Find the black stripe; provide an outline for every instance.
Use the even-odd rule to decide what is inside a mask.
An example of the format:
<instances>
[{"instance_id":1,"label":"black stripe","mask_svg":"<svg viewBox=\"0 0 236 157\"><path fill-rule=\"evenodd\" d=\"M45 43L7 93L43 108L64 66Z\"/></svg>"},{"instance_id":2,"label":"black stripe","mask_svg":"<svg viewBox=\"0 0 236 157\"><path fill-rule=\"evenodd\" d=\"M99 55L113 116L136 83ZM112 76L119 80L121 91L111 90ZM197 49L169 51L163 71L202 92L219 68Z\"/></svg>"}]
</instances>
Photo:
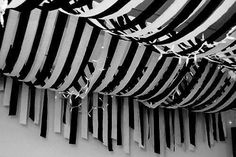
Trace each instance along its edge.
<instances>
[{"instance_id":1,"label":"black stripe","mask_svg":"<svg viewBox=\"0 0 236 157\"><path fill-rule=\"evenodd\" d=\"M48 109L48 101L47 90L44 90L43 106L42 112L41 127L40 136L46 138L47 132L47 125Z\"/></svg>"},{"instance_id":2,"label":"black stripe","mask_svg":"<svg viewBox=\"0 0 236 157\"><path fill-rule=\"evenodd\" d=\"M204 115L205 119L205 121L207 136L208 145L211 149L210 136L210 125L209 118L209 114L205 113Z\"/></svg>"},{"instance_id":3,"label":"black stripe","mask_svg":"<svg viewBox=\"0 0 236 157\"><path fill-rule=\"evenodd\" d=\"M98 111L98 140L102 142L103 142L103 108L102 110L103 104L103 95L99 94L98 95L98 101L97 99L98 103L98 108L99 106L97 113Z\"/></svg>"},{"instance_id":4,"label":"black stripe","mask_svg":"<svg viewBox=\"0 0 236 157\"><path fill-rule=\"evenodd\" d=\"M13 79L12 87L10 88L12 88L10 98L9 114L11 116L12 116L16 115L17 111L18 99L19 90L20 86L20 82L19 82L15 79Z\"/></svg>"},{"instance_id":5,"label":"black stripe","mask_svg":"<svg viewBox=\"0 0 236 157\"><path fill-rule=\"evenodd\" d=\"M134 127L134 102L132 101L134 101L132 97L128 97L129 111L129 124L130 128L134 129L135 125Z\"/></svg>"},{"instance_id":6,"label":"black stripe","mask_svg":"<svg viewBox=\"0 0 236 157\"><path fill-rule=\"evenodd\" d=\"M170 118L169 115L170 117L169 110L168 109L164 109L164 117L165 129L165 133L166 145L170 150L171 148L171 142L170 135L171 137L170 132L170 125L169 121L170 123L169 118Z\"/></svg>"},{"instance_id":7,"label":"black stripe","mask_svg":"<svg viewBox=\"0 0 236 157\"><path fill-rule=\"evenodd\" d=\"M225 141L225 137L224 132L223 123L221 115L221 113L219 113L218 116L218 125L219 139L221 141Z\"/></svg>"},{"instance_id":8,"label":"black stripe","mask_svg":"<svg viewBox=\"0 0 236 157\"><path fill-rule=\"evenodd\" d=\"M123 103L123 99L120 97L116 97L117 99L117 145L122 145L122 115Z\"/></svg>"},{"instance_id":9,"label":"black stripe","mask_svg":"<svg viewBox=\"0 0 236 157\"><path fill-rule=\"evenodd\" d=\"M109 151L113 151L112 140L112 136L111 138L112 132L112 97L110 96L108 96L108 104L107 108L108 118L108 131L107 129L108 133L108 149Z\"/></svg>"},{"instance_id":10,"label":"black stripe","mask_svg":"<svg viewBox=\"0 0 236 157\"><path fill-rule=\"evenodd\" d=\"M30 105L29 118L34 121L35 117L35 92L36 88L32 86L30 88Z\"/></svg>"},{"instance_id":11,"label":"black stripe","mask_svg":"<svg viewBox=\"0 0 236 157\"><path fill-rule=\"evenodd\" d=\"M195 137L196 131L196 113L194 112L189 111L189 128L190 140L190 144L191 144L195 146L196 146L196 141Z\"/></svg>"},{"instance_id":12,"label":"black stripe","mask_svg":"<svg viewBox=\"0 0 236 157\"><path fill-rule=\"evenodd\" d=\"M185 138L183 137L185 136L184 129L183 113L182 108L179 108L178 110L179 114L179 118L180 128L180 133L181 143L184 143Z\"/></svg>"},{"instance_id":13,"label":"black stripe","mask_svg":"<svg viewBox=\"0 0 236 157\"><path fill-rule=\"evenodd\" d=\"M154 152L159 154L161 153L160 150L160 136L159 121L159 108L157 107L158 108L153 109L153 113L154 125Z\"/></svg>"}]
</instances>

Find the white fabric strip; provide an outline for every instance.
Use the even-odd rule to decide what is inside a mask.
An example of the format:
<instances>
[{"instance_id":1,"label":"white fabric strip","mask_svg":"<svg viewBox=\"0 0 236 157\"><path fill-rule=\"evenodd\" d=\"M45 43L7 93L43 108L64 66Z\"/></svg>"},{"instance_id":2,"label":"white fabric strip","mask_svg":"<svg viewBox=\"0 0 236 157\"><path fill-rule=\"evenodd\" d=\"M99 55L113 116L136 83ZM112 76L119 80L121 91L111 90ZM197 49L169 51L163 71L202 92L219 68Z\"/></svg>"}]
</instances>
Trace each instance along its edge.
<instances>
[{"instance_id":1,"label":"white fabric strip","mask_svg":"<svg viewBox=\"0 0 236 157\"><path fill-rule=\"evenodd\" d=\"M115 96L112 96L112 136L111 134L112 139L117 140L117 101Z\"/></svg>"},{"instance_id":2,"label":"white fabric strip","mask_svg":"<svg viewBox=\"0 0 236 157\"><path fill-rule=\"evenodd\" d=\"M3 98L3 106L10 106L10 98L12 89L12 85L13 81L12 78L8 77L7 76L6 81L5 88Z\"/></svg>"},{"instance_id":3,"label":"white fabric strip","mask_svg":"<svg viewBox=\"0 0 236 157\"><path fill-rule=\"evenodd\" d=\"M63 135L65 139L69 139L70 135L70 127L71 123L70 125L71 121L71 114L69 105L70 105L68 101L67 101L66 116L66 124L64 124L64 126Z\"/></svg>"},{"instance_id":4,"label":"white fabric strip","mask_svg":"<svg viewBox=\"0 0 236 157\"><path fill-rule=\"evenodd\" d=\"M93 95L93 109L94 107L93 114L93 137L98 138L98 95L99 94L95 93Z\"/></svg>"},{"instance_id":5,"label":"white fabric strip","mask_svg":"<svg viewBox=\"0 0 236 157\"><path fill-rule=\"evenodd\" d=\"M26 125L27 123L28 112L29 92L29 87L24 83L23 82L21 92L20 107L20 124Z\"/></svg>"},{"instance_id":6,"label":"white fabric strip","mask_svg":"<svg viewBox=\"0 0 236 157\"><path fill-rule=\"evenodd\" d=\"M103 131L102 129L103 133L103 144L106 146L108 146L108 112L107 108L108 102L108 97L107 95L103 95Z\"/></svg>"},{"instance_id":7,"label":"white fabric strip","mask_svg":"<svg viewBox=\"0 0 236 157\"><path fill-rule=\"evenodd\" d=\"M135 140L138 144L141 143L141 135L140 116L139 108L139 104L136 99L135 101L134 99L134 132L133 136L134 142Z\"/></svg>"},{"instance_id":8,"label":"white fabric strip","mask_svg":"<svg viewBox=\"0 0 236 157\"><path fill-rule=\"evenodd\" d=\"M44 90L38 89L36 87L35 92L35 116L34 123L38 125L40 121L41 108L43 101L43 97L44 93L43 95Z\"/></svg>"},{"instance_id":9,"label":"white fabric strip","mask_svg":"<svg viewBox=\"0 0 236 157\"><path fill-rule=\"evenodd\" d=\"M81 132L81 137L85 139L88 139L88 97L85 97L84 100L83 98L81 103L82 103L81 107L82 105L82 116L81 127L82 125Z\"/></svg>"},{"instance_id":10,"label":"white fabric strip","mask_svg":"<svg viewBox=\"0 0 236 157\"><path fill-rule=\"evenodd\" d=\"M59 133L61 133L62 115L62 109L63 99L61 95L61 93L60 95L57 91L55 94L54 112L54 132Z\"/></svg>"},{"instance_id":11,"label":"white fabric strip","mask_svg":"<svg viewBox=\"0 0 236 157\"><path fill-rule=\"evenodd\" d=\"M123 107L123 123L122 121L123 127L123 146L124 146L123 148L125 153L129 154L130 152L130 135L129 120L129 102L128 97L124 97L123 100L124 100Z\"/></svg>"}]
</instances>

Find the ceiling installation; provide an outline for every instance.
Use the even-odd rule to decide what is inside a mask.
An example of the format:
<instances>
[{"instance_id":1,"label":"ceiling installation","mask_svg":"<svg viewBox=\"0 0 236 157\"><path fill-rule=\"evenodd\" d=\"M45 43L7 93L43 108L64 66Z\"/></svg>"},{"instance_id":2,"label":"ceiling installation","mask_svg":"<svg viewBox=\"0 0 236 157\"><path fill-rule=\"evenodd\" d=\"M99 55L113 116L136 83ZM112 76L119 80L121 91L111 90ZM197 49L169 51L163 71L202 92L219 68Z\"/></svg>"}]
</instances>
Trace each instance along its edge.
<instances>
[{"instance_id":1,"label":"ceiling installation","mask_svg":"<svg viewBox=\"0 0 236 157\"><path fill-rule=\"evenodd\" d=\"M150 108L162 107L171 109L184 108L197 112L215 113L235 108L236 96L235 70L236 64L235 60L236 40L236 0L129 0L125 1L117 0L92 1L92 0L65 1L55 0L51 1L43 0L1 0L0 6L1 22L2 26L0 30L0 65L1 73L12 78L38 88L55 90L65 96L69 95L73 102L77 97L83 99L90 94L102 94L106 96L115 96L123 100L127 97ZM5 82L5 88L12 85L7 78ZM15 114L15 108L12 113ZM167 118L169 114L165 113Z\"/></svg>"}]
</instances>

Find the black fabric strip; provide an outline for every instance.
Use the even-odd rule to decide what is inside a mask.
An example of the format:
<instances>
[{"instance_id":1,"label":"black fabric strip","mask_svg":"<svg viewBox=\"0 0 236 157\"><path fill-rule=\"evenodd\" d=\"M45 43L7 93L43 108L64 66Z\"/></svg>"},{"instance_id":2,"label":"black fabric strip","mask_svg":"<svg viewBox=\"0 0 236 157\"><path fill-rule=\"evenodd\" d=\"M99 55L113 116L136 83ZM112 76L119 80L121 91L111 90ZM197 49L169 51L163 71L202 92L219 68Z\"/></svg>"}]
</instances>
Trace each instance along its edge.
<instances>
[{"instance_id":1,"label":"black fabric strip","mask_svg":"<svg viewBox=\"0 0 236 157\"><path fill-rule=\"evenodd\" d=\"M20 16L18 25L17 30L15 35L13 44L10 49L7 56L6 61L6 65L3 70L4 73L10 73L13 69L16 62L19 56L21 48L24 38L24 37L26 30L30 14L30 12L23 12L19 14L21 15Z\"/></svg>"},{"instance_id":2,"label":"black fabric strip","mask_svg":"<svg viewBox=\"0 0 236 157\"><path fill-rule=\"evenodd\" d=\"M169 78L170 77L175 69L176 68L177 68L178 63L178 59L174 58L171 61L170 65L169 66L165 72L162 77L162 80L161 78L156 86L155 84L155 87L146 94L142 95L138 97L141 100L148 99L155 95L163 86L166 82L168 77Z\"/></svg>"},{"instance_id":3,"label":"black fabric strip","mask_svg":"<svg viewBox=\"0 0 236 157\"><path fill-rule=\"evenodd\" d=\"M94 86L92 86L90 91L92 91L96 89L102 82L102 81L105 77L109 67L110 67L111 62L113 58L114 54L116 50L116 49L119 39L117 36L112 36L109 46L108 51L107 57L105 62L104 69L99 77L93 85Z\"/></svg>"},{"instance_id":4,"label":"black fabric strip","mask_svg":"<svg viewBox=\"0 0 236 157\"><path fill-rule=\"evenodd\" d=\"M88 62L91 55L93 51L97 41L100 31L98 28L93 28L93 30L91 34L91 37L90 37L86 51L79 69L74 79L73 80L73 81L68 88L68 89L76 83L82 75L83 72L84 74L84 70L86 66L87 64L88 66ZM87 81L86 79L85 83Z\"/></svg>"},{"instance_id":5,"label":"black fabric strip","mask_svg":"<svg viewBox=\"0 0 236 157\"><path fill-rule=\"evenodd\" d=\"M139 102L139 106L140 118L139 116L140 120L140 124L141 138L141 143L143 147L144 145L144 139L145 141L144 136L144 109L145 109L143 104Z\"/></svg>"},{"instance_id":6,"label":"black fabric strip","mask_svg":"<svg viewBox=\"0 0 236 157\"><path fill-rule=\"evenodd\" d=\"M191 94L191 92L193 89L196 83L198 83L198 81L202 75L207 65L207 60L203 59L205 60L203 60L199 63L199 67L196 71L196 72L190 82L186 84L186 86L183 91L181 89L181 95L175 97L173 101L170 105L174 105L179 103L185 98L189 95L187 94Z\"/></svg>"},{"instance_id":7,"label":"black fabric strip","mask_svg":"<svg viewBox=\"0 0 236 157\"><path fill-rule=\"evenodd\" d=\"M15 116L17 112L18 98L20 83L15 79L13 79L11 94L10 99L9 114L11 116Z\"/></svg>"},{"instance_id":8,"label":"black fabric strip","mask_svg":"<svg viewBox=\"0 0 236 157\"><path fill-rule=\"evenodd\" d=\"M92 62L89 62L87 63L90 73L93 73L95 70L95 68Z\"/></svg>"},{"instance_id":9,"label":"black fabric strip","mask_svg":"<svg viewBox=\"0 0 236 157\"><path fill-rule=\"evenodd\" d=\"M173 37L162 41L158 41L154 44L166 44L175 41L179 39L185 35L192 31L200 25L215 11L222 1L223 0L216 0L214 1L209 1L209 2L201 12L195 17L193 21L192 21L184 28L177 34L173 35Z\"/></svg>"},{"instance_id":10,"label":"black fabric strip","mask_svg":"<svg viewBox=\"0 0 236 157\"><path fill-rule=\"evenodd\" d=\"M148 101L153 102L157 102L159 101L169 94L170 94L170 93L181 81L186 74L190 69L191 64L192 66L193 61L190 61L187 66L184 66L181 70L178 75L174 80L171 85L167 87L165 91L164 91L158 95L148 100Z\"/></svg>"},{"instance_id":11,"label":"black fabric strip","mask_svg":"<svg viewBox=\"0 0 236 157\"><path fill-rule=\"evenodd\" d=\"M41 129L40 136L46 138L47 132L47 123L48 109L48 101L47 90L45 90L44 93L43 105L42 114L41 125Z\"/></svg>"},{"instance_id":12,"label":"black fabric strip","mask_svg":"<svg viewBox=\"0 0 236 157\"><path fill-rule=\"evenodd\" d=\"M172 21L165 27L159 32L154 34L154 35L151 36L140 40L141 41L152 41L156 39L160 38L160 37L165 35L168 34L169 31L174 31L175 27L176 27L189 17L189 16L200 3L203 0L196 0L198 1L194 0L196 1L189 1L179 14L175 17L174 17L173 21Z\"/></svg>"},{"instance_id":13,"label":"black fabric strip","mask_svg":"<svg viewBox=\"0 0 236 157\"><path fill-rule=\"evenodd\" d=\"M236 127L232 127L231 130L232 144L232 149L233 157L236 157L236 148L235 150L236 146Z\"/></svg>"},{"instance_id":14,"label":"black fabric strip","mask_svg":"<svg viewBox=\"0 0 236 157\"><path fill-rule=\"evenodd\" d=\"M185 136L184 133L184 126L183 117L183 113L182 108L179 108L178 110L179 114L179 118L180 128L180 133L181 143L184 143L184 139L185 141L184 136Z\"/></svg>"},{"instance_id":15,"label":"black fabric strip","mask_svg":"<svg viewBox=\"0 0 236 157\"><path fill-rule=\"evenodd\" d=\"M36 91L35 87L31 86L30 89L30 106L29 117L33 122L35 118L35 89Z\"/></svg>"},{"instance_id":16,"label":"black fabric strip","mask_svg":"<svg viewBox=\"0 0 236 157\"><path fill-rule=\"evenodd\" d=\"M98 95L98 101L97 99L98 103L98 108L99 106L98 111L98 140L102 142L103 142L103 108L102 110L103 104L103 95L99 94Z\"/></svg>"},{"instance_id":17,"label":"black fabric strip","mask_svg":"<svg viewBox=\"0 0 236 157\"><path fill-rule=\"evenodd\" d=\"M197 99L197 98L207 84L210 80L214 73L217 67L217 64L213 64L213 66L212 66L207 74L207 75L204 80L202 84L202 85L197 92L196 94L195 92L195 94L190 100L183 104L183 106L192 102Z\"/></svg>"},{"instance_id":18,"label":"black fabric strip","mask_svg":"<svg viewBox=\"0 0 236 157\"><path fill-rule=\"evenodd\" d=\"M108 149L109 151L113 151L112 140L112 136L111 138L112 132L112 97L110 96L108 96L108 104L107 108L108 116Z\"/></svg>"},{"instance_id":19,"label":"black fabric strip","mask_svg":"<svg viewBox=\"0 0 236 157\"><path fill-rule=\"evenodd\" d=\"M190 144L193 144L191 145L196 146L196 141L195 137L196 131L196 113L195 112L191 112L190 110L189 115L189 128L190 140Z\"/></svg>"},{"instance_id":20,"label":"black fabric strip","mask_svg":"<svg viewBox=\"0 0 236 157\"><path fill-rule=\"evenodd\" d=\"M170 137L171 136L170 133L170 125L169 121L170 123L169 119L170 113L169 115L169 110L168 109L164 109L164 117L165 129L165 133L166 137L165 135L166 142L166 146L170 149L171 148L171 144Z\"/></svg>"},{"instance_id":21,"label":"black fabric strip","mask_svg":"<svg viewBox=\"0 0 236 157\"><path fill-rule=\"evenodd\" d=\"M151 55L152 50L151 49L150 47L147 47L144 53L144 54L141 59L138 66L137 67L134 73L128 82L123 89L118 92L117 94L120 95L124 93L126 93L130 90L138 83L140 77L141 78L143 75L143 71L147 70L146 65Z\"/></svg>"},{"instance_id":22,"label":"black fabric strip","mask_svg":"<svg viewBox=\"0 0 236 157\"><path fill-rule=\"evenodd\" d=\"M225 94L225 88L230 85L230 81L231 80L227 79L224 81L224 85L222 85L218 91L209 99L205 102L200 105L195 107L194 110L196 109L199 110L197 109L202 109L209 105L210 105L215 102L213 101L216 100L220 97L223 96L224 92ZM210 111L218 107L218 105L215 105L217 106L213 108L206 111L206 112L209 111ZM231 92L229 90L229 93L233 94L232 92L234 92L231 87Z\"/></svg>"},{"instance_id":23,"label":"black fabric strip","mask_svg":"<svg viewBox=\"0 0 236 157\"><path fill-rule=\"evenodd\" d=\"M26 77L30 70L35 60L36 55L39 45L43 32L48 13L47 11L41 11L40 17L37 29L32 46L31 51L29 55L29 57L26 63L21 70L19 74L20 74L18 78L20 79L24 79Z\"/></svg>"},{"instance_id":24,"label":"black fabric strip","mask_svg":"<svg viewBox=\"0 0 236 157\"><path fill-rule=\"evenodd\" d=\"M205 121L207 136L208 145L211 149L210 136L210 125L209 118L209 114L205 113L204 115L205 117Z\"/></svg>"},{"instance_id":25,"label":"black fabric strip","mask_svg":"<svg viewBox=\"0 0 236 157\"><path fill-rule=\"evenodd\" d=\"M134 129L135 125L134 127L134 105L133 98L132 97L128 97L129 111L129 124L130 128Z\"/></svg>"},{"instance_id":26,"label":"black fabric strip","mask_svg":"<svg viewBox=\"0 0 236 157\"><path fill-rule=\"evenodd\" d=\"M117 145L122 145L122 115L123 103L123 99L120 97L116 97L117 99Z\"/></svg>"},{"instance_id":27,"label":"black fabric strip","mask_svg":"<svg viewBox=\"0 0 236 157\"><path fill-rule=\"evenodd\" d=\"M69 144L76 144L77 135L77 131L78 117L78 107L77 107L81 102L81 98L79 97L76 98L75 94L74 96L73 94L71 98L72 100L72 104L71 104L73 108L72 108L71 112L70 133L69 140Z\"/></svg>"},{"instance_id":28,"label":"black fabric strip","mask_svg":"<svg viewBox=\"0 0 236 157\"><path fill-rule=\"evenodd\" d=\"M151 74L148 78L146 82L142 85L142 87L137 90L134 94L132 94L133 97L137 95L142 93L150 84L155 78L156 77L163 66L166 60L166 57L162 57L157 63L154 68Z\"/></svg>"},{"instance_id":29,"label":"black fabric strip","mask_svg":"<svg viewBox=\"0 0 236 157\"><path fill-rule=\"evenodd\" d=\"M88 95L88 110L89 114L88 117L88 128L89 132L93 133L93 94L89 94L91 95Z\"/></svg>"},{"instance_id":30,"label":"black fabric strip","mask_svg":"<svg viewBox=\"0 0 236 157\"><path fill-rule=\"evenodd\" d=\"M127 72L127 70L130 66L131 64L138 47L138 44L136 42L132 42L129 49L127 56L126 56L124 61L121 66L118 67L118 71L119 70L115 76L114 77L112 81L110 82L109 83L102 91L103 92L107 92L105 93L112 92L115 88L115 87L119 85L120 81L124 78Z\"/></svg>"},{"instance_id":31,"label":"black fabric strip","mask_svg":"<svg viewBox=\"0 0 236 157\"><path fill-rule=\"evenodd\" d=\"M171 114L171 119L172 127L172 131L173 137L177 136L175 134L175 126L176 128L175 123L175 110L170 110ZM173 143L174 149L175 152L175 138L173 138L173 142L172 140Z\"/></svg>"},{"instance_id":32,"label":"black fabric strip","mask_svg":"<svg viewBox=\"0 0 236 157\"><path fill-rule=\"evenodd\" d=\"M103 12L96 15L89 17L92 18L101 18L108 15L112 14L118 11L130 1L131 0L124 0L122 1L118 0L117 2L113 4L113 5Z\"/></svg>"},{"instance_id":33,"label":"black fabric strip","mask_svg":"<svg viewBox=\"0 0 236 157\"><path fill-rule=\"evenodd\" d=\"M223 73L221 72L219 72L215 79L210 86L203 95L202 94L199 98L189 105L192 107L193 107L202 102L209 94L210 93L213 91L216 86L220 81L223 75Z\"/></svg>"},{"instance_id":34,"label":"black fabric strip","mask_svg":"<svg viewBox=\"0 0 236 157\"><path fill-rule=\"evenodd\" d=\"M134 27L136 25L142 24L143 22L148 20L149 17L153 16L153 14L155 14L157 10L161 8L167 1L165 0L153 0L148 7L144 10L136 17L131 21L130 22L126 21L127 23L126 25L122 25L119 27L114 28L117 30L124 30Z\"/></svg>"},{"instance_id":35,"label":"black fabric strip","mask_svg":"<svg viewBox=\"0 0 236 157\"><path fill-rule=\"evenodd\" d=\"M86 22L87 21L83 18L79 18L78 20L76 29L74 35L73 39L68 55L66 59L66 61L60 74L55 82L51 87L56 89L60 86L59 85L63 83L66 76L68 75L71 68L72 63L76 53L78 46L80 42L81 38Z\"/></svg>"},{"instance_id":36,"label":"black fabric strip","mask_svg":"<svg viewBox=\"0 0 236 157\"><path fill-rule=\"evenodd\" d=\"M54 30L50 45L49 50L48 48L47 56L45 60L45 62L41 71L38 71L36 75L36 80L34 83L34 85L41 85L41 86L45 85L44 81L46 78L51 76L51 69L53 68L53 64L56 58L58 51L59 46L62 38L66 23L67 23L68 15L60 12L58 12L57 17L57 19Z\"/></svg>"},{"instance_id":37,"label":"black fabric strip","mask_svg":"<svg viewBox=\"0 0 236 157\"><path fill-rule=\"evenodd\" d=\"M213 136L215 141L218 141L217 136L217 131L216 118L215 113L213 113L212 115L211 113L212 122L213 132Z\"/></svg>"},{"instance_id":38,"label":"black fabric strip","mask_svg":"<svg viewBox=\"0 0 236 157\"><path fill-rule=\"evenodd\" d=\"M225 136L224 132L223 123L221 115L221 113L219 113L218 116L218 125L219 139L221 141L225 141Z\"/></svg>"},{"instance_id":39,"label":"black fabric strip","mask_svg":"<svg viewBox=\"0 0 236 157\"><path fill-rule=\"evenodd\" d=\"M158 154L162 153L160 151L160 136L159 121L159 109L158 107L154 109L153 110L154 127L154 152Z\"/></svg>"},{"instance_id":40,"label":"black fabric strip","mask_svg":"<svg viewBox=\"0 0 236 157\"><path fill-rule=\"evenodd\" d=\"M6 27L0 27L0 48L1 48L4 35L6 29L4 28ZM4 17L4 22L6 26L7 22L7 21L9 17L9 10L8 8L5 12Z\"/></svg>"},{"instance_id":41,"label":"black fabric strip","mask_svg":"<svg viewBox=\"0 0 236 157\"><path fill-rule=\"evenodd\" d=\"M63 101L63 124L66 124L66 115L67 103L68 99L66 98L64 98Z\"/></svg>"},{"instance_id":42,"label":"black fabric strip","mask_svg":"<svg viewBox=\"0 0 236 157\"><path fill-rule=\"evenodd\" d=\"M16 8L15 9L19 11L25 11L23 12L28 11L34 10L33 9L38 7L44 0L25 0L21 5Z\"/></svg>"}]
</instances>

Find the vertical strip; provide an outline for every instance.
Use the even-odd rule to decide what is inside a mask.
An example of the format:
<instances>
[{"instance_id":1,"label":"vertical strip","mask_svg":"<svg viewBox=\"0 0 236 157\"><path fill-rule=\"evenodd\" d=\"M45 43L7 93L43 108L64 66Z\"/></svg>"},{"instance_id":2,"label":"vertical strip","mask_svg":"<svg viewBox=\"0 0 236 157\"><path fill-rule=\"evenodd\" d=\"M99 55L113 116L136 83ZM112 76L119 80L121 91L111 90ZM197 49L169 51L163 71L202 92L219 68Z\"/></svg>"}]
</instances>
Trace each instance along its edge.
<instances>
[{"instance_id":1,"label":"vertical strip","mask_svg":"<svg viewBox=\"0 0 236 157\"><path fill-rule=\"evenodd\" d=\"M88 96L87 94L88 100L88 112L87 110L88 114L88 131L93 134L93 111L94 113L93 108L94 110L93 103L93 96L94 95L90 94Z\"/></svg>"},{"instance_id":2,"label":"vertical strip","mask_svg":"<svg viewBox=\"0 0 236 157\"><path fill-rule=\"evenodd\" d=\"M133 98L131 97L127 98L129 99L128 106L129 104L129 125L133 130L134 128L134 107L132 106L134 106L133 102Z\"/></svg>"},{"instance_id":3,"label":"vertical strip","mask_svg":"<svg viewBox=\"0 0 236 157\"><path fill-rule=\"evenodd\" d=\"M35 94L35 113L34 122L35 124L39 124L41 111L41 105L43 102L43 90L40 89L36 89Z\"/></svg>"},{"instance_id":4,"label":"vertical strip","mask_svg":"<svg viewBox=\"0 0 236 157\"><path fill-rule=\"evenodd\" d=\"M189 111L189 128L190 140L190 144L192 148L196 147L196 142L195 138L196 134L196 113L194 112Z\"/></svg>"},{"instance_id":5,"label":"vertical strip","mask_svg":"<svg viewBox=\"0 0 236 157\"><path fill-rule=\"evenodd\" d=\"M112 108L113 108L112 104L112 100L111 96L108 96L108 104L107 108L108 116L108 149L109 151L113 151L112 140Z\"/></svg>"},{"instance_id":6,"label":"vertical strip","mask_svg":"<svg viewBox=\"0 0 236 157\"><path fill-rule=\"evenodd\" d=\"M137 100L134 100L134 138L133 136L135 142L140 143L141 141L141 137L140 122L140 115L139 104Z\"/></svg>"},{"instance_id":7,"label":"vertical strip","mask_svg":"<svg viewBox=\"0 0 236 157\"><path fill-rule=\"evenodd\" d=\"M3 98L3 106L10 106L10 99L12 88L13 81L12 78L8 77L7 76L6 81L5 88Z\"/></svg>"},{"instance_id":8,"label":"vertical strip","mask_svg":"<svg viewBox=\"0 0 236 157\"><path fill-rule=\"evenodd\" d=\"M223 123L221 113L219 113L218 116L218 123L219 137L220 142L221 141L225 141L225 135Z\"/></svg>"},{"instance_id":9,"label":"vertical strip","mask_svg":"<svg viewBox=\"0 0 236 157\"><path fill-rule=\"evenodd\" d=\"M103 104L103 98L101 94L98 94L98 140L102 142L103 142L103 109L104 111Z\"/></svg>"},{"instance_id":10,"label":"vertical strip","mask_svg":"<svg viewBox=\"0 0 236 157\"><path fill-rule=\"evenodd\" d=\"M112 96L112 133L111 134L113 135L111 135L114 140L118 139L117 138L117 101L115 96Z\"/></svg>"},{"instance_id":11,"label":"vertical strip","mask_svg":"<svg viewBox=\"0 0 236 157\"><path fill-rule=\"evenodd\" d=\"M13 90L11 92L10 98L10 102L9 115L14 116L12 115L16 115L17 111L18 99L20 83L16 80L14 79L12 84L12 88Z\"/></svg>"},{"instance_id":12,"label":"vertical strip","mask_svg":"<svg viewBox=\"0 0 236 157\"><path fill-rule=\"evenodd\" d=\"M35 95L36 97L35 93L35 89L36 91L35 87L31 86L30 89L30 106L29 117L33 122L35 118Z\"/></svg>"},{"instance_id":13,"label":"vertical strip","mask_svg":"<svg viewBox=\"0 0 236 157\"><path fill-rule=\"evenodd\" d=\"M123 103L123 99L121 97L117 97L117 145L122 145L123 141L122 140L122 117Z\"/></svg>"},{"instance_id":14,"label":"vertical strip","mask_svg":"<svg viewBox=\"0 0 236 157\"><path fill-rule=\"evenodd\" d=\"M61 129L62 115L62 106L63 100L61 95L57 92L55 94L54 112L54 132L57 133L61 133Z\"/></svg>"},{"instance_id":15,"label":"vertical strip","mask_svg":"<svg viewBox=\"0 0 236 157\"><path fill-rule=\"evenodd\" d=\"M83 98L81 103L82 109L82 115L81 128L82 126L81 133L81 137L85 139L88 139L88 99L89 99L87 95L84 99Z\"/></svg>"},{"instance_id":16,"label":"vertical strip","mask_svg":"<svg viewBox=\"0 0 236 157\"><path fill-rule=\"evenodd\" d=\"M103 122L102 120L103 124L103 136L102 134L103 140L103 144L106 146L108 146L108 113L107 109L108 101L108 97L107 95L103 95L103 105L102 103L103 111Z\"/></svg>"},{"instance_id":17,"label":"vertical strip","mask_svg":"<svg viewBox=\"0 0 236 157\"><path fill-rule=\"evenodd\" d=\"M129 118L129 101L128 97L124 97L123 110L123 123L122 121L123 127L123 141L124 151L125 153L129 153L130 151L130 134L129 121L130 123Z\"/></svg>"},{"instance_id":18,"label":"vertical strip","mask_svg":"<svg viewBox=\"0 0 236 157\"><path fill-rule=\"evenodd\" d=\"M158 107L154 109L153 108L153 112L154 128L154 152L158 154L160 154L160 134L159 119L159 109Z\"/></svg>"},{"instance_id":19,"label":"vertical strip","mask_svg":"<svg viewBox=\"0 0 236 157\"><path fill-rule=\"evenodd\" d=\"M98 138L98 95L99 94L95 93L93 95L93 103L94 107L93 114L93 137Z\"/></svg>"},{"instance_id":20,"label":"vertical strip","mask_svg":"<svg viewBox=\"0 0 236 157\"><path fill-rule=\"evenodd\" d=\"M45 90L44 93L43 106L42 113L41 128L40 136L46 138L47 132L47 123L48 109L48 99L47 90Z\"/></svg>"},{"instance_id":21,"label":"vertical strip","mask_svg":"<svg viewBox=\"0 0 236 157\"><path fill-rule=\"evenodd\" d=\"M21 95L20 108L20 124L26 125L27 124L28 110L29 94L29 88L24 82L22 85Z\"/></svg>"}]
</instances>

